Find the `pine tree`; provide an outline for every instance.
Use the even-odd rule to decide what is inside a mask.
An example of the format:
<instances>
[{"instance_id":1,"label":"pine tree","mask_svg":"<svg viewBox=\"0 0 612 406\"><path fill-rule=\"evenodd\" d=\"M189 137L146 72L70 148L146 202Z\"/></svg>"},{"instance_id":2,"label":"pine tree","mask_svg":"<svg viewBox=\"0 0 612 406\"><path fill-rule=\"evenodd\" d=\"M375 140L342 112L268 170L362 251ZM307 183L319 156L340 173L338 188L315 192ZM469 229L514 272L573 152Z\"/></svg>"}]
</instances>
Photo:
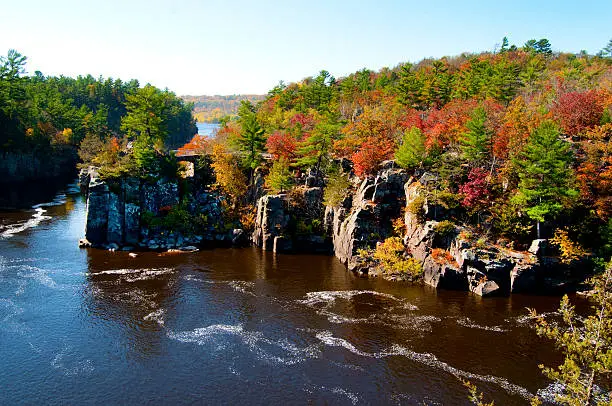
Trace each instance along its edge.
<instances>
[{"instance_id":1,"label":"pine tree","mask_svg":"<svg viewBox=\"0 0 612 406\"><path fill-rule=\"evenodd\" d=\"M540 223L553 218L561 211L565 203L578 196L578 191L573 187L574 179L574 173L570 166L572 157L569 144L559 138L560 132L556 124L551 121L545 121L531 133L527 144L515 162L518 168L519 183L516 195L512 198L513 202L524 208L528 217L537 222L538 239L540 236Z\"/></svg>"},{"instance_id":2,"label":"pine tree","mask_svg":"<svg viewBox=\"0 0 612 406\"><path fill-rule=\"evenodd\" d=\"M239 121L242 128L242 133L240 138L236 141L240 150L243 154L243 164L253 172L256 167L261 163L262 157L261 155L265 148L266 139L264 135L264 130L259 124L255 113L255 109L251 102L242 100L239 110Z\"/></svg>"},{"instance_id":3,"label":"pine tree","mask_svg":"<svg viewBox=\"0 0 612 406\"><path fill-rule=\"evenodd\" d=\"M487 159L491 152L492 132L488 129L486 121L487 119L486 111L482 107L478 107L473 111L471 119L465 124L469 131L462 136L461 143L461 147L464 157L471 163L476 165L481 163Z\"/></svg>"},{"instance_id":4,"label":"pine tree","mask_svg":"<svg viewBox=\"0 0 612 406\"><path fill-rule=\"evenodd\" d=\"M164 140L167 134L166 117L164 113L164 94L158 89L150 85L144 87L136 90L132 93L126 95L126 103L127 115L121 119L121 129L134 138L142 136L146 137L152 141Z\"/></svg>"},{"instance_id":5,"label":"pine tree","mask_svg":"<svg viewBox=\"0 0 612 406\"><path fill-rule=\"evenodd\" d=\"M399 74L398 95L398 101L403 104L409 107L420 107L421 101L421 91L423 87L423 83L417 77L413 69L413 64L407 63L401 66Z\"/></svg>"},{"instance_id":6,"label":"pine tree","mask_svg":"<svg viewBox=\"0 0 612 406\"><path fill-rule=\"evenodd\" d=\"M340 126L331 120L324 122L317 124L310 135L303 141L300 144L297 151L298 158L297 165L304 168L314 168L317 175L319 174L322 164L327 160L332 143L338 136Z\"/></svg>"},{"instance_id":7,"label":"pine tree","mask_svg":"<svg viewBox=\"0 0 612 406\"><path fill-rule=\"evenodd\" d=\"M509 42L507 37L505 35L502 40L502 44L500 49L500 53L503 53L508 51L509 46Z\"/></svg>"},{"instance_id":8,"label":"pine tree","mask_svg":"<svg viewBox=\"0 0 612 406\"><path fill-rule=\"evenodd\" d=\"M426 137L420 129L416 127L412 127L411 129L405 132L402 143L397 150L395 154L395 158L396 162L400 167L408 169L415 169L423 164L427 154L425 145Z\"/></svg>"},{"instance_id":9,"label":"pine tree","mask_svg":"<svg viewBox=\"0 0 612 406\"><path fill-rule=\"evenodd\" d=\"M266 187L274 193L281 193L285 191L291 187L292 183L292 175L289 169L289 165L287 160L281 158L281 159L275 161L266 179L265 183Z\"/></svg>"}]
</instances>

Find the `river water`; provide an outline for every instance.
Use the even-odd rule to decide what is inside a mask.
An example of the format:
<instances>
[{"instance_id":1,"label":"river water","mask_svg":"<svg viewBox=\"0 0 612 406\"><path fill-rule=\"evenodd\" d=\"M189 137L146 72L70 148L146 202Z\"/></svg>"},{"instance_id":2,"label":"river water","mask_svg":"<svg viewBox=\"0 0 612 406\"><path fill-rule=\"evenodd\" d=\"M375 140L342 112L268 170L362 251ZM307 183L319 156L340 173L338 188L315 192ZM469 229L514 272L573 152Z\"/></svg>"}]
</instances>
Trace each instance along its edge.
<instances>
[{"instance_id":1,"label":"river water","mask_svg":"<svg viewBox=\"0 0 612 406\"><path fill-rule=\"evenodd\" d=\"M143 403L266 404L430 404L434 405L467 404L467 393L459 379L468 379L499 405L527 404L529 396L549 384L539 371L537 364L559 362L559 355L529 327L525 307L534 307L540 312L551 312L558 307L558 298L514 295L510 298L482 299L464 292L436 291L426 287L353 277L333 256L275 255L254 249L217 249L178 255L144 253L133 259L126 253L78 249L77 240L83 236L85 203L73 184L51 201L28 210L0 212L0 404L139 404Z\"/></svg>"},{"instance_id":2,"label":"river water","mask_svg":"<svg viewBox=\"0 0 612 406\"><path fill-rule=\"evenodd\" d=\"M220 125L216 123L198 123L200 122L196 123L198 130L198 135L209 137L211 137L215 135L217 130L219 129Z\"/></svg>"}]
</instances>

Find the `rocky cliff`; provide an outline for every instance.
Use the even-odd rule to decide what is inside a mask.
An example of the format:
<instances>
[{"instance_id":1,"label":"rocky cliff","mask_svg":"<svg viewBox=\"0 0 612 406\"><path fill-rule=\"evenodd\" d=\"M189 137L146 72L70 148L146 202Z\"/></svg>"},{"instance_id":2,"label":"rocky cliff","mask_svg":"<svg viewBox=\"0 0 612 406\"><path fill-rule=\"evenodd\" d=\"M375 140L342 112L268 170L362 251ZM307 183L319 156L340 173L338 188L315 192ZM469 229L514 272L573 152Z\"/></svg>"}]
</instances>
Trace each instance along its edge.
<instances>
[{"instance_id":1,"label":"rocky cliff","mask_svg":"<svg viewBox=\"0 0 612 406\"><path fill-rule=\"evenodd\" d=\"M428 196L427 189L431 184L437 182L435 176L426 173L411 177L406 171L394 168L391 161L376 176L363 179L352 178L356 187L338 207L326 207L324 212L311 211L309 215L291 208L289 195L267 195L258 200L257 219L252 242L266 250L281 252L295 250L296 245L303 245L288 231L292 223L306 219L323 219L323 232L321 236L311 234L310 238L331 238L331 251L351 270L362 274L379 275L377 271L369 266L359 252L363 249L371 249L392 234L392 221L403 216L405 226L404 241L406 252L420 263L423 269L423 282L436 288L468 290L482 296L526 292L552 293L567 290L578 282L582 273L577 268L564 265L554 256L546 256L546 240L535 240L528 251L520 252L490 243L485 243L466 228L445 220L451 213L447 208L434 204ZM309 200L311 206L321 205L320 188L303 187L301 194L317 196Z\"/></svg>"},{"instance_id":2,"label":"rocky cliff","mask_svg":"<svg viewBox=\"0 0 612 406\"><path fill-rule=\"evenodd\" d=\"M239 243L243 231L235 229L233 222L224 220L223 197L216 193L185 181L190 192L187 199L182 199L179 181L166 179L148 180L133 178L116 179L111 181L102 181L94 168L81 172L80 181L83 190L87 197L87 204L85 238L81 245L115 249L121 248L128 250L143 248L154 250L177 249L185 249L208 242Z\"/></svg>"}]
</instances>

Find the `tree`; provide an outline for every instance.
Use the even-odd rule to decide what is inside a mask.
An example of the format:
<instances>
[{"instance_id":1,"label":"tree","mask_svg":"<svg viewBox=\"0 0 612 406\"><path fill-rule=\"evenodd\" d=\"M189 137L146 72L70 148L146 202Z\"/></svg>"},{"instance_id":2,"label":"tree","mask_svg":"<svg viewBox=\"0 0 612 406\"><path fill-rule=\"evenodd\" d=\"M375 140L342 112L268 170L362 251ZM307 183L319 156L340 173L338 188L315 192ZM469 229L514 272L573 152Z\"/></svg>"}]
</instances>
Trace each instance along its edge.
<instances>
[{"instance_id":1,"label":"tree","mask_svg":"<svg viewBox=\"0 0 612 406\"><path fill-rule=\"evenodd\" d=\"M266 147L268 151L273 157L275 159L284 159L291 163L295 158L297 143L294 137L290 133L283 131L276 131L271 135L269 136L266 142Z\"/></svg>"},{"instance_id":2,"label":"tree","mask_svg":"<svg viewBox=\"0 0 612 406\"><path fill-rule=\"evenodd\" d=\"M466 124L468 131L464 133L461 142L461 148L464 156L471 164L479 164L486 160L490 155L491 151L492 133L488 128L486 123L487 119L486 111L481 107L477 107L472 113L471 118Z\"/></svg>"},{"instance_id":3,"label":"tree","mask_svg":"<svg viewBox=\"0 0 612 406\"><path fill-rule=\"evenodd\" d=\"M142 137L146 137L149 141L154 142L159 140L163 142L168 132L165 124L164 107L164 97L161 91L149 84L126 95L126 103L127 115L121 119L121 129L126 132L128 136L135 138Z\"/></svg>"},{"instance_id":4,"label":"tree","mask_svg":"<svg viewBox=\"0 0 612 406\"><path fill-rule=\"evenodd\" d=\"M297 150L298 159L296 165L306 168L311 168L315 169L316 176L318 177L323 163L328 159L331 146L334 140L338 139L339 125L331 119L327 120L317 124L309 136L306 137L300 144Z\"/></svg>"},{"instance_id":5,"label":"tree","mask_svg":"<svg viewBox=\"0 0 612 406\"><path fill-rule=\"evenodd\" d=\"M554 115L560 120L563 130L569 135L577 135L599 124L604 113L603 97L596 89L584 92L571 92L562 94L554 104L553 111Z\"/></svg>"},{"instance_id":6,"label":"tree","mask_svg":"<svg viewBox=\"0 0 612 406\"><path fill-rule=\"evenodd\" d=\"M287 160L283 159L279 159L273 163L272 167L266 179L265 183L266 187L274 193L281 193L286 190L290 188L293 182L293 177L289 168L289 164Z\"/></svg>"},{"instance_id":7,"label":"tree","mask_svg":"<svg viewBox=\"0 0 612 406\"><path fill-rule=\"evenodd\" d=\"M360 177L373 175L377 170L382 161L391 158L395 146L392 141L381 137L369 137L361 146L359 150L350 157L354 165L355 174Z\"/></svg>"},{"instance_id":8,"label":"tree","mask_svg":"<svg viewBox=\"0 0 612 406\"><path fill-rule=\"evenodd\" d=\"M482 168L476 168L472 169L468 175L468 181L459 187L459 192L463 197L462 204L467 208L473 211L477 211L478 212L487 206L489 202L490 194L491 194L488 179L487 180L488 175L487 171Z\"/></svg>"},{"instance_id":9,"label":"tree","mask_svg":"<svg viewBox=\"0 0 612 406\"><path fill-rule=\"evenodd\" d=\"M530 309L531 316L534 317L538 334L553 340L563 353L564 357L562 364L556 368L540 366L546 376L562 384L564 388L563 393L557 395L555 400L560 403L573 406L602 404L609 404L609 399L605 400L605 392L612 390L610 378L612 374L612 263L609 263L603 274L591 280L593 287L590 298L592 302L591 313L585 317L578 317L566 294L561 301L559 312L563 319L564 325L550 324L533 309Z\"/></svg>"},{"instance_id":10,"label":"tree","mask_svg":"<svg viewBox=\"0 0 612 406\"><path fill-rule=\"evenodd\" d=\"M266 140L264 135L264 131L259 124L255 113L255 109L251 102L243 100L239 108L239 122L242 128L241 137L237 139L238 146L243 155L242 158L243 163L251 172L251 179L255 168L259 165L262 159L261 155L264 150Z\"/></svg>"},{"instance_id":11,"label":"tree","mask_svg":"<svg viewBox=\"0 0 612 406\"><path fill-rule=\"evenodd\" d=\"M412 127L404 133L404 136L401 144L395 153L395 158L396 162L400 167L408 169L415 169L423 164L427 156L427 151L425 146L426 138L422 131L416 127Z\"/></svg>"},{"instance_id":12,"label":"tree","mask_svg":"<svg viewBox=\"0 0 612 406\"><path fill-rule=\"evenodd\" d=\"M213 145L211 157L212 159L212 167L215 172L216 180L216 186L229 195L234 205L243 197L247 188L247 180L245 176L238 166L235 157L226 150L223 144L217 143Z\"/></svg>"},{"instance_id":13,"label":"tree","mask_svg":"<svg viewBox=\"0 0 612 406\"><path fill-rule=\"evenodd\" d=\"M509 43L508 39L505 35L502 40L502 44L500 49L500 53L503 53L508 51Z\"/></svg>"},{"instance_id":14,"label":"tree","mask_svg":"<svg viewBox=\"0 0 612 406\"><path fill-rule=\"evenodd\" d=\"M598 54L598 56L606 58L612 58L612 39L610 39L608 43Z\"/></svg>"},{"instance_id":15,"label":"tree","mask_svg":"<svg viewBox=\"0 0 612 406\"><path fill-rule=\"evenodd\" d=\"M512 199L515 203L524 208L528 217L537 222L537 237L540 238L540 223L556 216L564 206L565 202L570 201L578 195L578 191L574 187L574 173L570 166L572 157L569 144L559 137L560 131L554 122L549 120L544 122L531 133L525 148L515 161L518 169L519 183L518 191Z\"/></svg>"}]
</instances>

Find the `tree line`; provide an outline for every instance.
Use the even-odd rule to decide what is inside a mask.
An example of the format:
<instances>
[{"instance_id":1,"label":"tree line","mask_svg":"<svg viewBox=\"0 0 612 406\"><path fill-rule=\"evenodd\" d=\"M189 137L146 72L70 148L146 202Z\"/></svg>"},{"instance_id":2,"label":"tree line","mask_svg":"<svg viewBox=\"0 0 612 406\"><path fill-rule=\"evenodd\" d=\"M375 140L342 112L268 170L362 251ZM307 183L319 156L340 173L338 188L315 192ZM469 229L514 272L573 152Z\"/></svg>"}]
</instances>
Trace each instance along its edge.
<instances>
[{"instance_id":1,"label":"tree line","mask_svg":"<svg viewBox=\"0 0 612 406\"><path fill-rule=\"evenodd\" d=\"M75 78L47 76L38 71L31 75L25 75L27 58L14 50L9 50L6 56L0 57L0 150L16 152L33 150L46 151L56 146L79 146L85 140L86 145L95 144L109 144L120 141L125 135L133 142L142 134L148 136L148 141L159 141L167 148L181 145L197 132L191 113L192 106L184 102L168 90L161 90L149 85L141 87L137 80L124 81L110 78L95 78L90 75Z\"/></svg>"},{"instance_id":2,"label":"tree line","mask_svg":"<svg viewBox=\"0 0 612 406\"><path fill-rule=\"evenodd\" d=\"M536 237L549 238L555 236L565 248L592 252L606 259L612 252L612 157L609 142L612 132L612 41L596 55L554 52L548 39L532 40L521 46L510 45L505 37L501 47L494 52L465 53L458 56L429 59L374 71L363 69L343 78L334 78L327 70L296 83L278 83L260 103L243 101L235 118L225 120L215 139L207 141L196 138L183 148L207 150L227 165L226 172L242 170L246 177L232 177L228 182L240 180L241 185L226 185L228 190L242 190L252 183L256 168L261 167L267 174L267 187L274 192L288 191L295 184L298 177L308 170L330 184L346 184L337 180L348 175L338 170L339 159L351 160L354 176L374 176L384 161L394 160L396 165L418 173L430 172L440 181L430 189L428 200L452 210L457 222L472 226L493 241L520 248ZM237 159L222 158L225 153Z\"/></svg>"}]
</instances>

